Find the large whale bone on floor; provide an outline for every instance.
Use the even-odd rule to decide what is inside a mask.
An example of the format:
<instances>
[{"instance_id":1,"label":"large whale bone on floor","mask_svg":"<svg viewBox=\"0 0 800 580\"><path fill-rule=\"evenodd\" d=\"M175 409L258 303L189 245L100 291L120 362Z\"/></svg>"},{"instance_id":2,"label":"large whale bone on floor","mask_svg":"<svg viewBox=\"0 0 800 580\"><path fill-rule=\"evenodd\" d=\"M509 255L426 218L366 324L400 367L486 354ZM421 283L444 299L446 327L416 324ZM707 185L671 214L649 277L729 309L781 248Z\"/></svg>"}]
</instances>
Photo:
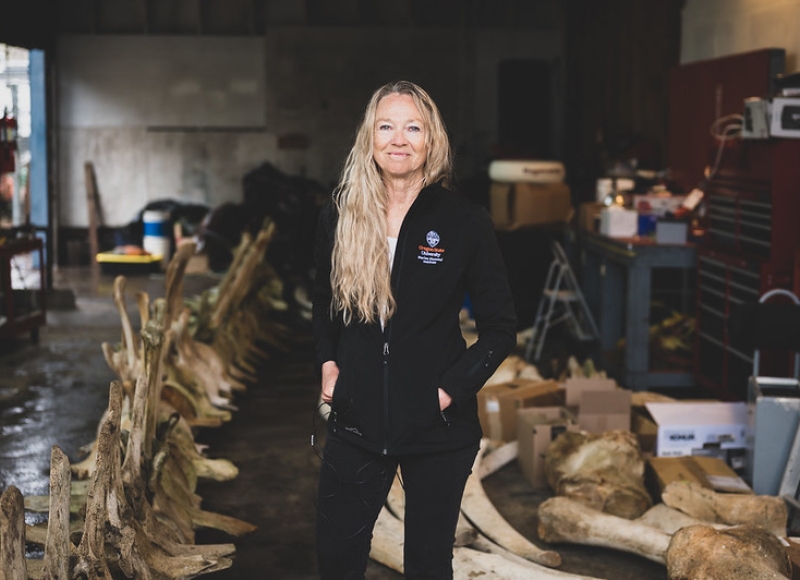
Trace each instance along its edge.
<instances>
[{"instance_id":1,"label":"large whale bone on floor","mask_svg":"<svg viewBox=\"0 0 800 580\"><path fill-rule=\"evenodd\" d=\"M283 283L275 270L265 259L266 250L276 230L275 224L267 217L255 238L248 232L243 233L239 244L235 250L233 260L221 283L216 287L204 292L200 302L193 307L187 304L194 313L193 335L199 340L210 345L218 355L228 374L234 381L230 387L242 389L241 381L256 382L259 366L275 352L284 352L291 338L290 330L271 315L275 311L289 308L282 298Z\"/></svg>"},{"instance_id":2,"label":"large whale bone on floor","mask_svg":"<svg viewBox=\"0 0 800 580\"><path fill-rule=\"evenodd\" d=\"M405 505L405 499L400 470L398 470L387 495L386 506L391 514L400 521L404 521ZM454 545L459 546L469 545L478 538L478 531L464 518L463 513L460 513L455 535Z\"/></svg>"},{"instance_id":3,"label":"large whale bone on floor","mask_svg":"<svg viewBox=\"0 0 800 580\"><path fill-rule=\"evenodd\" d=\"M84 529L77 549L74 574L92 580L112 577L108 555L118 549L117 566L128 575L138 573L143 577L149 577L149 569L133 546L135 532L131 524L131 511L125 499L120 472L120 416L122 405L122 384L116 381L111 383L108 411L101 424L97 453L97 465L87 499Z\"/></svg>"},{"instance_id":4,"label":"large whale bone on floor","mask_svg":"<svg viewBox=\"0 0 800 580\"><path fill-rule=\"evenodd\" d=\"M788 517L788 511L783 499L773 496L745 494L719 493L690 482L679 481L669 483L662 493L662 499L665 504L696 518L709 522L732 525L747 524L757 525L769 531L778 537L785 537Z\"/></svg>"},{"instance_id":5,"label":"large whale bone on floor","mask_svg":"<svg viewBox=\"0 0 800 580\"><path fill-rule=\"evenodd\" d=\"M183 284L186 267L190 258L195 254L196 246L193 242L182 242L168 266L165 279L164 316L163 325L172 332L173 345L175 352L171 353L175 363L180 363L191 368L198 382L205 388L213 404L223 406L230 403L226 400L222 400L222 396L229 397L234 386L224 368L224 364L218 354L207 345L199 347L189 331L190 310L184 306L183 291ZM201 348L205 356L200 355Z\"/></svg>"},{"instance_id":6,"label":"large whale bone on floor","mask_svg":"<svg viewBox=\"0 0 800 580\"><path fill-rule=\"evenodd\" d=\"M188 420L197 419L202 422L208 419L215 420L220 424L229 421L232 417L230 411L235 409L228 397L221 395L217 381L203 375L201 367L185 356L185 347L181 343L185 337L191 340L186 331L186 324L188 320L188 311L184 311L171 325L165 334L167 345L164 352L163 366L164 370L164 391L161 396L175 407ZM163 305L164 301L157 299L155 305Z\"/></svg>"},{"instance_id":7,"label":"large whale bone on floor","mask_svg":"<svg viewBox=\"0 0 800 580\"><path fill-rule=\"evenodd\" d=\"M499 442L492 442L487 440L486 444L482 444L481 450L483 454L479 466L478 477L482 480L518 458L519 445L517 439L507 443Z\"/></svg>"},{"instance_id":8,"label":"large whale bone on floor","mask_svg":"<svg viewBox=\"0 0 800 580\"><path fill-rule=\"evenodd\" d=\"M152 508L162 522L168 523L177 533L179 538L193 541L193 527L208 527L225 531L233 535L242 535L256 529L253 525L234 518L201 510L199 497L194 493L197 475L195 445L187 435L179 413L166 414L161 400L155 397L159 390L160 380L158 352L162 349L163 331L159 325L151 321L142 332L147 360L152 362L148 367L148 380L137 383L135 413L136 420L128 443L139 441L137 445L131 445L126 458L130 457L130 474L126 479L131 488L130 495L141 498L151 495L153 499ZM143 479L141 465L143 459L149 466L147 481L148 494L141 487ZM148 501L141 501L140 505L149 506ZM161 435L156 437L157 430Z\"/></svg>"},{"instance_id":9,"label":"large whale bone on floor","mask_svg":"<svg viewBox=\"0 0 800 580\"><path fill-rule=\"evenodd\" d=\"M453 551L453 580L530 580L534 578L538 580L598 580L594 578L558 571L521 558L506 557L497 553L488 553L465 546L456 546ZM370 554L373 559L402 574L403 570L403 522L391 514L388 508L384 507L380 512L373 534L372 549Z\"/></svg>"},{"instance_id":10,"label":"large whale bone on floor","mask_svg":"<svg viewBox=\"0 0 800 580\"><path fill-rule=\"evenodd\" d=\"M720 524L710 524L661 503L654 506L637 519L631 520L603 513L564 497L556 497L542 503L539 508L539 534L545 541L564 542L605 547L633 553L664 564L664 553L671 536L680 529L694 525L704 525L719 529L727 529L731 527Z\"/></svg>"},{"instance_id":11,"label":"large whale bone on floor","mask_svg":"<svg viewBox=\"0 0 800 580\"><path fill-rule=\"evenodd\" d=\"M472 472L467 481L462 500L461 510L469 521L485 536L509 551L538 564L550 567L558 567L561 563L560 555L555 551L543 549L533 543L517 531L499 512L486 494L480 479L482 454L479 450L473 465ZM482 447L486 446L488 442L485 438L481 443Z\"/></svg>"},{"instance_id":12,"label":"large whale bone on floor","mask_svg":"<svg viewBox=\"0 0 800 580\"><path fill-rule=\"evenodd\" d=\"M671 536L647 525L602 512L575 500L566 497L556 496L545 501L538 507L538 535L544 541L550 543L562 542L611 548L636 554L661 564L665 564L665 556Z\"/></svg>"},{"instance_id":13,"label":"large whale bone on floor","mask_svg":"<svg viewBox=\"0 0 800 580\"><path fill-rule=\"evenodd\" d=\"M232 545L205 546L183 545L189 534L181 532L174 520L165 521L150 502L177 505L181 498L163 496L163 488L145 488L145 473L150 472L150 478L161 471L158 461L160 453L154 446L159 401L157 397L160 378L160 354L163 336L157 325L150 320L142 331L144 347L144 372L136 382L131 425L123 461L121 452L120 417L122 406L122 388L119 382L111 382L108 411L102 423L98 440L97 466L87 498L84 529L75 556L74 577L84 577L89 580L113 578L112 570L135 578L189 578L223 569L231 565L232 559L225 557L235 551ZM165 459L162 466L169 467L173 464Z\"/></svg>"},{"instance_id":14,"label":"large whale bone on floor","mask_svg":"<svg viewBox=\"0 0 800 580\"><path fill-rule=\"evenodd\" d=\"M732 526L721 524L717 524L708 522L691 516L679 510L670 507L663 503L658 503L634 521L641 524L647 525L670 535L674 534L678 530L688 526L700 524L709 525L717 529L726 529Z\"/></svg>"},{"instance_id":15,"label":"large whale bone on floor","mask_svg":"<svg viewBox=\"0 0 800 580\"><path fill-rule=\"evenodd\" d=\"M458 548L467 546L486 556L501 557L527 569L530 576L532 571L538 575L544 568L523 556L530 556L533 551L538 556L540 552L544 553L543 558L552 564L560 565L560 557L556 552L541 550L518 533L500 516L483 491L479 480L486 477L517 457L518 446L516 442L499 445L484 438L471 476L478 480L481 492L470 505L471 511L481 513L490 511L489 518L484 514L477 518L485 524L500 527L488 533L504 542L507 547L500 545L485 535L472 524L465 515L463 500L456 531L454 545ZM382 517L393 517L400 522L399 531L393 521L389 523L388 532L396 535L389 540L381 536L377 541L373 540L372 558L392 567L394 561L402 562L402 543L396 544L397 537L402 538L402 524L405 508L400 474L393 482L387 497L386 512ZM378 528L375 537L388 531L384 525ZM510 548L521 550L521 555L514 553Z\"/></svg>"},{"instance_id":16,"label":"large whale bone on floor","mask_svg":"<svg viewBox=\"0 0 800 580\"><path fill-rule=\"evenodd\" d=\"M125 276L120 275L114 278L112 293L113 301L120 317L122 332L120 343L116 347L107 342L101 343L101 349L109 367L116 372L122 384L126 397L132 398L135 381L143 373L143 363L141 351L141 342L134 332L128 311L125 296L125 291L127 284L127 280ZM142 327L146 321L140 320ZM141 317L141 304L139 310Z\"/></svg>"},{"instance_id":17,"label":"large whale bone on floor","mask_svg":"<svg viewBox=\"0 0 800 580\"><path fill-rule=\"evenodd\" d=\"M482 445L481 452L487 451L482 458L477 476L482 480L518 457L518 446L517 441L506 443L486 441ZM520 558L484 537L480 533L466 518L462 510L460 511L455 534L454 546L471 546L483 552L501 553L516 560ZM405 504L405 498L402 483L402 476L399 469L387 495L386 506L393 515L400 520L404 520ZM320 412L324 418L328 411L321 408Z\"/></svg>"},{"instance_id":18,"label":"large whale bone on floor","mask_svg":"<svg viewBox=\"0 0 800 580\"><path fill-rule=\"evenodd\" d=\"M645 464L637 439L630 431L613 430L602 433L590 433L583 431L568 431L561 434L546 449L544 468L548 483L556 495L569 497L590 507L610 514L630 519L637 518L652 506L652 499L644 484L644 470Z\"/></svg>"},{"instance_id":19,"label":"large whale bone on floor","mask_svg":"<svg viewBox=\"0 0 800 580\"><path fill-rule=\"evenodd\" d=\"M255 270L261 262L265 252L274 235L276 227L273 221L269 221L257 234L255 240L250 243L244 236L232 263L220 286L218 299L210 320L210 327L216 328L222 325L242 301L250 290L250 285Z\"/></svg>"},{"instance_id":20,"label":"large whale bone on floor","mask_svg":"<svg viewBox=\"0 0 800 580\"><path fill-rule=\"evenodd\" d=\"M792 569L786 552L780 540L773 534L759 526L743 525L724 530L717 530L707 525L693 525L677 531L673 536L666 552L666 564L670 580L784 580L792 576Z\"/></svg>"}]
</instances>

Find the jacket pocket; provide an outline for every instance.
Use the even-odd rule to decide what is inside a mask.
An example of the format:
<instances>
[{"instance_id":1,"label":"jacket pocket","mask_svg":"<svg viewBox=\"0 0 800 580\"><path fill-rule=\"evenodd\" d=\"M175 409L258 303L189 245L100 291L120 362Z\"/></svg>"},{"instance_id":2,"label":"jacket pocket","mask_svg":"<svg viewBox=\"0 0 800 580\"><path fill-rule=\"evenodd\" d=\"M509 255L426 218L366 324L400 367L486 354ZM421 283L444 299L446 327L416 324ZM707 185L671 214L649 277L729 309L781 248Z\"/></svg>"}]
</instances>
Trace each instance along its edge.
<instances>
[{"instance_id":1,"label":"jacket pocket","mask_svg":"<svg viewBox=\"0 0 800 580\"><path fill-rule=\"evenodd\" d=\"M453 405L444 410L439 409L438 387L433 389L433 395L426 396L425 409L425 416L422 428L422 435L425 440L432 442L444 440L445 437L452 420L450 412L453 407Z\"/></svg>"}]
</instances>

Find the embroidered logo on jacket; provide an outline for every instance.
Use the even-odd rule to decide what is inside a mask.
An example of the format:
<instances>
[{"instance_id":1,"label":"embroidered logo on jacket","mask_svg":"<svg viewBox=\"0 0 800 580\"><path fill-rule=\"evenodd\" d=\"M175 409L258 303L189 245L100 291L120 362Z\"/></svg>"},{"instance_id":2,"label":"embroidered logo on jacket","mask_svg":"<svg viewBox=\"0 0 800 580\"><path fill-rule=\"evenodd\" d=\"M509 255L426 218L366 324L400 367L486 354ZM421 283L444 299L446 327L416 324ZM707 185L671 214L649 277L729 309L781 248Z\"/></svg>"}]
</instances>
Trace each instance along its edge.
<instances>
[{"instance_id":1,"label":"embroidered logo on jacket","mask_svg":"<svg viewBox=\"0 0 800 580\"><path fill-rule=\"evenodd\" d=\"M439 235L436 231L432 230L426 234L426 239L427 245L419 245L418 248L419 252L418 259L425 264L437 264L442 262L445 249L437 247L441 240Z\"/></svg>"}]
</instances>

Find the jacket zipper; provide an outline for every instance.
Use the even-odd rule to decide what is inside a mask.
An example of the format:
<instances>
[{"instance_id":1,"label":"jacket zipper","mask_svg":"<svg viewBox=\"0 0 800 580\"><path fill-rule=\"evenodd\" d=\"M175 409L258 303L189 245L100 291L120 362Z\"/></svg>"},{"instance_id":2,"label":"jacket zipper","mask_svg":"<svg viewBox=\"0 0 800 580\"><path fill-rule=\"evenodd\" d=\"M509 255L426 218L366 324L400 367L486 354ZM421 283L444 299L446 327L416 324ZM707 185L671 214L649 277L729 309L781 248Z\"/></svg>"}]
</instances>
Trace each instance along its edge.
<instances>
[{"instance_id":1,"label":"jacket zipper","mask_svg":"<svg viewBox=\"0 0 800 580\"><path fill-rule=\"evenodd\" d=\"M389 363L388 359L389 355L389 345L386 327L384 330L383 357L383 404L384 434L384 440L382 452L383 455L388 455L389 410L389 403L388 399L389 389L389 376L388 369Z\"/></svg>"},{"instance_id":2,"label":"jacket zipper","mask_svg":"<svg viewBox=\"0 0 800 580\"><path fill-rule=\"evenodd\" d=\"M494 353L494 351L490 349L486 353L483 358L478 361L467 371L466 375L468 376L472 375L478 371L481 367L488 368Z\"/></svg>"},{"instance_id":3,"label":"jacket zipper","mask_svg":"<svg viewBox=\"0 0 800 580\"><path fill-rule=\"evenodd\" d=\"M384 326L383 331L383 379L383 418L384 424L383 435L384 439L382 451L382 455L388 455L389 437L389 356L390 352L389 345L391 337L391 322L389 319ZM402 228L397 242L395 259L397 263L393 268L393 272L401 268L404 253L401 244L404 239ZM395 288L399 284L400 272L398 271L395 280Z\"/></svg>"},{"instance_id":4,"label":"jacket zipper","mask_svg":"<svg viewBox=\"0 0 800 580\"><path fill-rule=\"evenodd\" d=\"M387 321L383 329L383 369L384 373L383 398L384 440L382 451L383 455L388 455L389 437L389 344L391 336L391 322ZM399 232L394 259L395 263L392 268L391 277L393 281L392 285L394 289L399 288L403 261L405 253L404 249L406 234L405 230L408 217L413 211L419 200L419 195L409 209L404 218Z\"/></svg>"}]
</instances>

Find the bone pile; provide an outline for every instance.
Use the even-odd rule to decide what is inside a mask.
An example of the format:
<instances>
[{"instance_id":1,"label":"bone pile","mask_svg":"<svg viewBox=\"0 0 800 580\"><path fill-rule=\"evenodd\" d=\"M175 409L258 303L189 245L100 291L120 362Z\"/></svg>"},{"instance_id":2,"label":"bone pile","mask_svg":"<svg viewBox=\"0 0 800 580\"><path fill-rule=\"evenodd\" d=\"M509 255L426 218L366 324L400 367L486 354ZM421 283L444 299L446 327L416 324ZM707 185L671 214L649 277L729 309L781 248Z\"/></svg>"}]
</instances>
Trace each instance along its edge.
<instances>
[{"instance_id":1,"label":"bone pile","mask_svg":"<svg viewBox=\"0 0 800 580\"><path fill-rule=\"evenodd\" d=\"M548 449L546 460L549 481L560 481L555 475L569 474L571 484L565 494L558 494L538 506L538 537L547 544L568 543L597 546L632 553L665 565L670 580L765 580L791 577L791 567L785 546L788 514L784 501L778 497L720 493L685 481L669 483L661 494L662 501L640 514L634 508L639 502L629 483L635 478L607 477L609 454L597 450L598 443L609 440L601 446L610 450L619 444L621 432L610 432L598 435L585 435L586 445L581 449L575 442L577 435L559 436ZM632 466L632 473L641 473L636 462L622 453L618 462L620 468ZM596 458L586 461L587 469L581 474L575 456ZM609 484L619 487L615 490L604 489Z\"/></svg>"},{"instance_id":2,"label":"bone pile","mask_svg":"<svg viewBox=\"0 0 800 580\"><path fill-rule=\"evenodd\" d=\"M636 438L629 431L611 431L599 434L567 431L553 441L545 456L545 473L554 496L538 505L536 542L556 548L563 543L596 546L632 553L664 565L670 580L768 580L793 577L786 547L795 539L786 537L788 515L785 502L778 497L715 492L692 483L676 482L665 487L659 502L654 505L643 481L645 463ZM497 530L507 530L507 523L473 516L472 523L483 537L469 546L473 548L495 540ZM511 355L498 369L496 382L513 381L522 372L531 372L520 359ZM515 532L496 542L506 549L505 555L518 563L517 556L526 557L527 548L512 542ZM466 579L483 572L484 567L479 558L470 560L462 574ZM567 369L572 376L592 376L594 369L580 367L575 360L568 360ZM549 578L554 571L538 571L530 577ZM462 512L468 513L469 494L466 492ZM483 462L491 461L496 450L484 456ZM497 511L490 507L484 507L487 512Z\"/></svg>"},{"instance_id":3,"label":"bone pile","mask_svg":"<svg viewBox=\"0 0 800 580\"><path fill-rule=\"evenodd\" d=\"M630 452L632 445L623 433L611 432L598 436L564 433L561 445L552 444L556 457L547 457L551 479L561 492L538 505L538 525L536 542L519 534L491 503L480 481L516 457L516 441L492 449L489 441L485 439L464 492L454 551L454 576L455 580L488 579L586 580L590 577L561 572L561 555L546 546L567 543L601 547L631 553L664 565L670 580L775 580L792 577L790 563L785 549L787 512L784 501L776 497L718 493L687 482L670 483L664 490L660 504L642 499L634 481L642 475L641 465ZM404 500L402 488L396 478L374 530L371 557L402 574ZM624 462L633 474L606 477L610 451L622 445L626 450ZM585 455L600 456L600 466L586 460L587 468L580 472Z\"/></svg>"},{"instance_id":4,"label":"bone pile","mask_svg":"<svg viewBox=\"0 0 800 580\"><path fill-rule=\"evenodd\" d=\"M231 567L234 544L196 545L195 529L214 528L237 538L256 529L251 523L201 509L201 499L195 492L199 477L226 481L237 477L238 469L227 459L208 459L195 442L193 429L219 426L232 418L234 394L254 379L259 364L279 345L285 329L269 320L270 311L282 308L280 280L263 258L274 228L268 222L254 241L245 235L236 251L234 262L218 287L193 303L182 299L183 276L189 259L195 252L194 243L183 243L167 267L165 296L152 302L144 292L135 296L142 327L135 334L126 306L124 276L116 277L112 296L122 322L122 337L119 345L102 344L104 356L118 378L110 383L109 403L84 461L73 465L58 446L52 447L49 497L24 497L16 487L9 485L0 498L0 580L84 578L88 580L135 578L145 580L188 579ZM49 513L45 526L25 525L25 510ZM25 541L44 546L44 559L26 559Z\"/></svg>"},{"instance_id":5,"label":"bone pile","mask_svg":"<svg viewBox=\"0 0 800 580\"><path fill-rule=\"evenodd\" d=\"M464 493L453 555L454 580L519 580L535 578L539 580L593 580L589 577L562 572L554 569L560 565L561 559L557 552L540 547L517 532L497 510L484 491L481 479L489 475L509 461L516 458L516 443L509 443L486 453L490 441L483 440ZM375 560L390 568L402 573L404 499L399 481L396 477L386 502L376 523L370 556Z\"/></svg>"},{"instance_id":6,"label":"bone pile","mask_svg":"<svg viewBox=\"0 0 800 580\"><path fill-rule=\"evenodd\" d=\"M599 434L582 431L566 432L556 438L548 448L544 468L548 483L558 496L570 497L598 510L630 519L642 515L653 503L644 485L645 464L637 439L630 431L615 430Z\"/></svg>"}]
</instances>

